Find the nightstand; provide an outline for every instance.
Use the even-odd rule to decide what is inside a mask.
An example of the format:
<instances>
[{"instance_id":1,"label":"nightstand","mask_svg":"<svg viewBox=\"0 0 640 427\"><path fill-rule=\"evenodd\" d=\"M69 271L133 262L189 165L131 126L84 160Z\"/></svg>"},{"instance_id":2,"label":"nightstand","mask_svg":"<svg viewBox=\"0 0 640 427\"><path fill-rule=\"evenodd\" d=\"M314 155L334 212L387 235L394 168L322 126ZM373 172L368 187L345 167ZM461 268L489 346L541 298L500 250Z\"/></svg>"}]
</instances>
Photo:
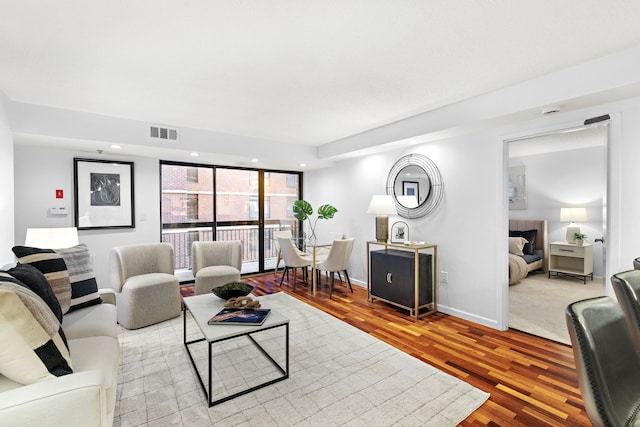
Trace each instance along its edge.
<instances>
[{"instance_id":1,"label":"nightstand","mask_svg":"<svg viewBox=\"0 0 640 427\"><path fill-rule=\"evenodd\" d=\"M578 245L565 242L551 242L549 245L549 261L548 274L550 279L552 272L557 276L564 275L581 278L586 285L586 278L589 277L593 280L593 244L588 244Z\"/></svg>"}]
</instances>

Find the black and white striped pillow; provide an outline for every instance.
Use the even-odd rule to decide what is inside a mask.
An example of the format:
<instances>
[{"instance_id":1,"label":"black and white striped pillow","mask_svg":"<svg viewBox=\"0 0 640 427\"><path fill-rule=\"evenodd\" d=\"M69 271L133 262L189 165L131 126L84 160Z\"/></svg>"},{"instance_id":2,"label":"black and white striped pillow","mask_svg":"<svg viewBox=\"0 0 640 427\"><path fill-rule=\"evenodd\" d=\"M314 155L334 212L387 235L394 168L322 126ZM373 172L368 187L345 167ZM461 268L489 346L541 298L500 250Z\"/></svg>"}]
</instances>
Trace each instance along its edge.
<instances>
[{"instance_id":1,"label":"black and white striped pillow","mask_svg":"<svg viewBox=\"0 0 640 427\"><path fill-rule=\"evenodd\" d=\"M71 284L71 294L70 311L85 307L102 303L95 277L89 249L84 243L69 248L61 249L57 249L54 251L62 256L66 264Z\"/></svg>"},{"instance_id":2,"label":"black and white striped pillow","mask_svg":"<svg viewBox=\"0 0 640 427\"><path fill-rule=\"evenodd\" d=\"M12 250L21 263L30 263L45 274L58 298L64 314L80 308L101 303L102 299L99 294L88 247L83 243L70 248L60 249L46 249L22 246L15 246ZM69 285L68 302L61 300L56 290L58 286L51 280L62 280L62 275L66 275Z\"/></svg>"},{"instance_id":3,"label":"black and white striped pillow","mask_svg":"<svg viewBox=\"0 0 640 427\"><path fill-rule=\"evenodd\" d=\"M41 381L72 373L72 365L65 337L59 322L45 302L32 291L7 273L0 272L0 346L3 350L0 354L0 373L10 379L21 384L31 384Z\"/></svg>"},{"instance_id":4,"label":"black and white striped pillow","mask_svg":"<svg viewBox=\"0 0 640 427\"><path fill-rule=\"evenodd\" d=\"M29 264L35 267L43 273L49 282L54 293L60 304L62 314L66 314L70 310L72 290L66 263L62 256L51 249L44 249L22 246L14 246L12 250L21 264Z\"/></svg>"}]
</instances>

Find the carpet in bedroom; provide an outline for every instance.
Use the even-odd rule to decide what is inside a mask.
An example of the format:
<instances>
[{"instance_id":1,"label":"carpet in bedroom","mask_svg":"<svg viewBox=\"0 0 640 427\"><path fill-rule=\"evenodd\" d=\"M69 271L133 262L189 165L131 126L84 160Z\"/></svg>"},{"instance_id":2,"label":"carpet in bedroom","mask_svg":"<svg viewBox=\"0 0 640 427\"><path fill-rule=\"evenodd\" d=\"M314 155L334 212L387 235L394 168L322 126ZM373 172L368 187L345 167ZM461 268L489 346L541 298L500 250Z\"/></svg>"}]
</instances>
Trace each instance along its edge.
<instances>
[{"instance_id":1,"label":"carpet in bedroom","mask_svg":"<svg viewBox=\"0 0 640 427\"><path fill-rule=\"evenodd\" d=\"M455 426L487 400L488 394L433 367L315 308L281 292L263 297L263 306L278 310L290 319L290 377L286 380L210 408L198 383L183 346L182 316L159 324L133 331L119 328L122 356L122 362L114 426L136 425L153 426L177 425L184 426L218 425L223 426L263 425L268 426L300 426L331 425L367 426L388 425ZM260 358L245 359L245 347L234 348L230 343L220 361L213 365L226 367L239 361L260 364ZM212 382L218 388L223 380ZM260 370L261 366L255 365L251 369ZM187 328L195 332L195 324Z\"/></svg>"},{"instance_id":2,"label":"carpet in bedroom","mask_svg":"<svg viewBox=\"0 0 640 427\"><path fill-rule=\"evenodd\" d=\"M565 309L571 302L603 295L602 279L596 278L592 281L588 279L586 285L580 280L567 277L548 277L542 274L531 274L517 284L509 287L509 327L558 342L570 345L570 341L566 326L564 314Z\"/></svg>"}]
</instances>

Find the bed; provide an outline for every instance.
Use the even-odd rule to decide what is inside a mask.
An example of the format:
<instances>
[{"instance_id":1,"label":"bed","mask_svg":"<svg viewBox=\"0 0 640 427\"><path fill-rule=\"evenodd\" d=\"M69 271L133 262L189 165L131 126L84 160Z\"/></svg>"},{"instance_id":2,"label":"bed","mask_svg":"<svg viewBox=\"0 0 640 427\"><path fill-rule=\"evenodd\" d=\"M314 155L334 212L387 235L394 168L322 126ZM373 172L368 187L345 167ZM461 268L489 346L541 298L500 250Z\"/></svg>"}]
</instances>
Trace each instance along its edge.
<instances>
[{"instance_id":1,"label":"bed","mask_svg":"<svg viewBox=\"0 0 640 427\"><path fill-rule=\"evenodd\" d=\"M531 272L536 271L546 274L548 269L547 244L547 220L514 219L509 219L509 226L510 247L509 254L509 285L517 284ZM517 238L521 238L522 246L517 244ZM516 244L521 250L513 249Z\"/></svg>"}]
</instances>

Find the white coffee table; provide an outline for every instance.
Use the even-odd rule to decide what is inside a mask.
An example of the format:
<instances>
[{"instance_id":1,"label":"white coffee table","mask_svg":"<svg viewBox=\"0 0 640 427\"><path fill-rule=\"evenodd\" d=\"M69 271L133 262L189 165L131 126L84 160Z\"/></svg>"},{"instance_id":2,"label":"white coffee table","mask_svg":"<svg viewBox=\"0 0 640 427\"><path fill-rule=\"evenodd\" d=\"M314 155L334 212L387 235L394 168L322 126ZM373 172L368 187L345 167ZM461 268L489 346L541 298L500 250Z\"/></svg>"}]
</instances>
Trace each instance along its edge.
<instances>
[{"instance_id":1,"label":"white coffee table","mask_svg":"<svg viewBox=\"0 0 640 427\"><path fill-rule=\"evenodd\" d=\"M289 374L289 319L277 312L272 310L263 324L259 326L229 325L207 325L208 320L223 308L225 301L212 294L205 294L184 298L184 344L210 407L251 392L288 378ZM238 392L214 400L212 396L212 348L215 343L246 336L271 363L281 372L282 376L267 381ZM271 357L267 351L251 336L267 330L284 327L285 333L285 366L283 367ZM188 345L203 341L208 341L208 388L204 383ZM192 341L187 341L187 311L189 311L203 337Z\"/></svg>"}]
</instances>

